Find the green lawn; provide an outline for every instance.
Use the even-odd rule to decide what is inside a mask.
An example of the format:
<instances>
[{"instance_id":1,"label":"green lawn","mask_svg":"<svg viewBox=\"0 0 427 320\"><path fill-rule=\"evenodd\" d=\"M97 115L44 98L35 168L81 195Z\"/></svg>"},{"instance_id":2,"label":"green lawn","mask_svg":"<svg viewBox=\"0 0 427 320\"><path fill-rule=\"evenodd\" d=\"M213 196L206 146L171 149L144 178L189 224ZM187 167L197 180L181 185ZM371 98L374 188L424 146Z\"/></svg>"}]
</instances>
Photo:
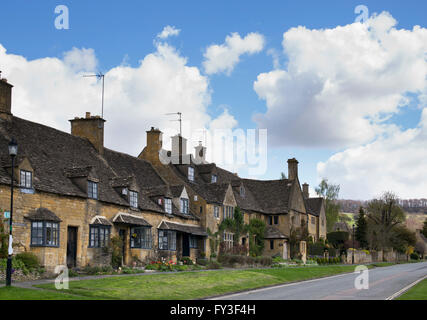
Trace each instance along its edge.
<instances>
[{"instance_id":1,"label":"green lawn","mask_svg":"<svg viewBox=\"0 0 427 320\"><path fill-rule=\"evenodd\" d=\"M425 279L413 287L407 292L401 296L396 299L398 300L427 300L427 279Z\"/></svg>"},{"instance_id":2,"label":"green lawn","mask_svg":"<svg viewBox=\"0 0 427 320\"><path fill-rule=\"evenodd\" d=\"M185 272L173 274L156 274L140 276L116 277L93 280L70 281L70 289L65 292L87 299L122 299L129 300L133 299L150 300L194 299L251 289L294 281L305 280L347 272L354 272L354 266L314 266L312 267L265 269L233 270L226 270L195 272ZM50 293L55 293L54 284L44 284L36 287L48 289Z\"/></svg>"},{"instance_id":3,"label":"green lawn","mask_svg":"<svg viewBox=\"0 0 427 320\"><path fill-rule=\"evenodd\" d=\"M4 287L0 288L0 300L76 300L88 299L84 297L79 297L69 294L47 290L39 290L19 288L11 286L13 287Z\"/></svg>"}]
</instances>

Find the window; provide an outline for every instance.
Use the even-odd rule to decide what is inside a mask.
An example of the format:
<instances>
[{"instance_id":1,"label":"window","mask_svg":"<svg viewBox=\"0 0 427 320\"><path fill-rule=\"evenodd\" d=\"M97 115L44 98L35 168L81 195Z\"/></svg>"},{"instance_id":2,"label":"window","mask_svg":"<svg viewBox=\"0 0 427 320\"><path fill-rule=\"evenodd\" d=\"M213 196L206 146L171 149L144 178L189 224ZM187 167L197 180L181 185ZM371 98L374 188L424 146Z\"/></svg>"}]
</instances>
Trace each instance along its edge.
<instances>
[{"instance_id":1,"label":"window","mask_svg":"<svg viewBox=\"0 0 427 320\"><path fill-rule=\"evenodd\" d=\"M203 212L203 208L204 207L200 206L200 214L204 213Z\"/></svg>"},{"instance_id":2,"label":"window","mask_svg":"<svg viewBox=\"0 0 427 320\"><path fill-rule=\"evenodd\" d=\"M217 181L217 175L212 175L211 178L211 183L216 183Z\"/></svg>"},{"instance_id":3,"label":"window","mask_svg":"<svg viewBox=\"0 0 427 320\"><path fill-rule=\"evenodd\" d=\"M188 201L189 203L188 199L184 198L182 198L180 199L181 209L181 213L188 214L189 212Z\"/></svg>"},{"instance_id":4,"label":"window","mask_svg":"<svg viewBox=\"0 0 427 320\"><path fill-rule=\"evenodd\" d=\"M218 206L214 206L214 217L218 219L219 219L219 207Z\"/></svg>"},{"instance_id":5,"label":"window","mask_svg":"<svg viewBox=\"0 0 427 320\"><path fill-rule=\"evenodd\" d=\"M166 230L159 230L158 235L158 246L160 250L171 250L175 251L176 249L176 231Z\"/></svg>"},{"instance_id":6,"label":"window","mask_svg":"<svg viewBox=\"0 0 427 320\"><path fill-rule=\"evenodd\" d=\"M273 250L274 248L274 240L270 240L270 249Z\"/></svg>"},{"instance_id":7,"label":"window","mask_svg":"<svg viewBox=\"0 0 427 320\"><path fill-rule=\"evenodd\" d=\"M196 195L194 195L194 201L198 201L198 196Z\"/></svg>"},{"instance_id":8,"label":"window","mask_svg":"<svg viewBox=\"0 0 427 320\"><path fill-rule=\"evenodd\" d=\"M192 248L196 248L198 247L197 242L197 237L193 236L190 236L189 239L189 247Z\"/></svg>"},{"instance_id":9,"label":"window","mask_svg":"<svg viewBox=\"0 0 427 320\"><path fill-rule=\"evenodd\" d=\"M274 218L274 224L277 225L279 224L279 217L277 216L272 217Z\"/></svg>"},{"instance_id":10,"label":"window","mask_svg":"<svg viewBox=\"0 0 427 320\"><path fill-rule=\"evenodd\" d=\"M152 248L152 239L151 228L147 227L134 227L132 228L131 229L131 242L130 244L131 248L135 248L150 249Z\"/></svg>"},{"instance_id":11,"label":"window","mask_svg":"<svg viewBox=\"0 0 427 320\"><path fill-rule=\"evenodd\" d=\"M138 208L138 193L134 191L129 191L130 206L134 208Z\"/></svg>"},{"instance_id":12,"label":"window","mask_svg":"<svg viewBox=\"0 0 427 320\"><path fill-rule=\"evenodd\" d=\"M97 248L102 247L106 247L108 244L110 237L110 226L100 225L90 225L89 242L89 247Z\"/></svg>"},{"instance_id":13,"label":"window","mask_svg":"<svg viewBox=\"0 0 427 320\"><path fill-rule=\"evenodd\" d=\"M322 226L324 226L324 219L322 217L321 222Z\"/></svg>"},{"instance_id":14,"label":"window","mask_svg":"<svg viewBox=\"0 0 427 320\"><path fill-rule=\"evenodd\" d=\"M315 217L311 217L311 223L314 224L315 224Z\"/></svg>"},{"instance_id":15,"label":"window","mask_svg":"<svg viewBox=\"0 0 427 320\"><path fill-rule=\"evenodd\" d=\"M194 168L192 167L188 167L188 178L190 181L194 181Z\"/></svg>"},{"instance_id":16,"label":"window","mask_svg":"<svg viewBox=\"0 0 427 320\"><path fill-rule=\"evenodd\" d=\"M98 199L98 183L92 181L88 181L88 197L92 199Z\"/></svg>"},{"instance_id":17,"label":"window","mask_svg":"<svg viewBox=\"0 0 427 320\"><path fill-rule=\"evenodd\" d=\"M241 186L240 189L240 196L243 197L245 196L245 190L243 186Z\"/></svg>"},{"instance_id":18,"label":"window","mask_svg":"<svg viewBox=\"0 0 427 320\"><path fill-rule=\"evenodd\" d=\"M228 248L232 248L233 246L233 240L234 234L226 232L224 232L223 237L223 241L225 242L225 246Z\"/></svg>"},{"instance_id":19,"label":"window","mask_svg":"<svg viewBox=\"0 0 427 320\"><path fill-rule=\"evenodd\" d=\"M273 221L272 223L272 216L268 216L268 224L271 225L272 225Z\"/></svg>"},{"instance_id":20,"label":"window","mask_svg":"<svg viewBox=\"0 0 427 320\"><path fill-rule=\"evenodd\" d=\"M164 205L165 212L170 213L168 214L172 214L172 199L168 198L165 198Z\"/></svg>"},{"instance_id":21,"label":"window","mask_svg":"<svg viewBox=\"0 0 427 320\"><path fill-rule=\"evenodd\" d=\"M224 219L228 218L231 219L233 218L233 216L234 208L231 206L225 206L223 207Z\"/></svg>"},{"instance_id":22,"label":"window","mask_svg":"<svg viewBox=\"0 0 427 320\"><path fill-rule=\"evenodd\" d=\"M26 188L31 189L32 187L32 172L23 170L20 170L20 185L22 188Z\"/></svg>"},{"instance_id":23,"label":"window","mask_svg":"<svg viewBox=\"0 0 427 320\"><path fill-rule=\"evenodd\" d=\"M59 223L47 221L36 221L31 223L31 245L36 246L48 246L59 247Z\"/></svg>"}]
</instances>

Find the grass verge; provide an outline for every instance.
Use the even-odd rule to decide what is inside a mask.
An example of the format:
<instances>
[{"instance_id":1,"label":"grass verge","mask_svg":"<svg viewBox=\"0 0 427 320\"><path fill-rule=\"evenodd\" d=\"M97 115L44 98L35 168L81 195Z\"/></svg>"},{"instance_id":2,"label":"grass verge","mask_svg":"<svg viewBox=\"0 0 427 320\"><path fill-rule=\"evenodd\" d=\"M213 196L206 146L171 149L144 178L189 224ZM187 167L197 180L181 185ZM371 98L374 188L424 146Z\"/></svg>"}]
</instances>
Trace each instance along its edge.
<instances>
[{"instance_id":1,"label":"grass verge","mask_svg":"<svg viewBox=\"0 0 427 320\"><path fill-rule=\"evenodd\" d=\"M45 290L26 289L24 288L15 287L0 287L0 300L86 300L87 298L83 296L77 296L60 292Z\"/></svg>"},{"instance_id":2,"label":"grass verge","mask_svg":"<svg viewBox=\"0 0 427 320\"><path fill-rule=\"evenodd\" d=\"M201 272L186 272L175 274L156 274L141 276L118 277L93 280L70 281L68 293L80 297L93 300L102 299L147 300L158 300L195 299L253 289L274 285L329 276L354 271L354 266L314 266L313 267L234 270L224 270ZM55 289L53 284L43 284L36 287L47 289L51 292Z\"/></svg>"},{"instance_id":3,"label":"grass verge","mask_svg":"<svg viewBox=\"0 0 427 320\"><path fill-rule=\"evenodd\" d=\"M427 279L425 279L413 287L408 291L396 299L397 300L427 300Z\"/></svg>"}]
</instances>

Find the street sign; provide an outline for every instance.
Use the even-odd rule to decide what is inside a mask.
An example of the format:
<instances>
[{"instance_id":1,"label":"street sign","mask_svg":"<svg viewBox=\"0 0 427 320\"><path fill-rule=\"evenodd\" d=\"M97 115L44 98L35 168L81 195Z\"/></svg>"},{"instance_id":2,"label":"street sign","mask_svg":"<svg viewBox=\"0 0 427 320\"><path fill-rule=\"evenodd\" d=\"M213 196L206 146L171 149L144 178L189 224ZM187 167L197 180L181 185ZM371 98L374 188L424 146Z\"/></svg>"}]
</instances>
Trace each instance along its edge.
<instances>
[{"instance_id":1,"label":"street sign","mask_svg":"<svg viewBox=\"0 0 427 320\"><path fill-rule=\"evenodd\" d=\"M4 218L9 219L10 219L10 212L9 211L5 211L4 214Z\"/></svg>"}]
</instances>

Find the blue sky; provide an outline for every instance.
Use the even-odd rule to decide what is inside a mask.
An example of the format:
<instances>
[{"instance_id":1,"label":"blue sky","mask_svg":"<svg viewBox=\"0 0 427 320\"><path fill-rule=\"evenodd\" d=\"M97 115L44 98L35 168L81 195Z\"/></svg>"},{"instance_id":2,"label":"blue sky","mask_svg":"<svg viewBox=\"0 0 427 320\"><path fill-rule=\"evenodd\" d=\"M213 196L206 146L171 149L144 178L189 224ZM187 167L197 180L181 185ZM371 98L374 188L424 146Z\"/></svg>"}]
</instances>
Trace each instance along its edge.
<instances>
[{"instance_id":1,"label":"blue sky","mask_svg":"<svg viewBox=\"0 0 427 320\"><path fill-rule=\"evenodd\" d=\"M64 53L74 48L93 48L98 62L97 69L105 72L126 62L130 67L137 68L143 58L155 51L156 36L167 24L181 30L178 36L168 38L167 43L176 48L181 56L187 58L187 65L197 67L203 75L208 77L211 101L206 111L212 118L220 116L225 106L238 123L238 127L245 129L256 128L257 124L253 119L254 114L267 112L266 100L260 98L260 94L254 90L254 83L259 75L274 70L272 55L267 53L272 49L279 53L280 69L286 69L289 57L282 51L283 34L291 28L304 25L307 29L331 29L353 23L357 15L353 12L357 5L367 5L370 13L386 11L398 22L397 29L412 29L416 24L426 28L427 3L418 1L298 1L97 1L17 1L2 2L0 43L8 53L25 57L28 61L50 57L63 58ZM268 170L261 178L274 179L279 177L281 171L286 172L286 159L296 157L300 162L300 180L313 186L318 184L320 177L316 164L326 161L335 154L357 146L353 143L329 146L325 144L313 145L300 143L282 145L270 144L268 155ZM224 43L225 37L236 31L242 38L249 33L256 32L264 36L265 43L262 51L256 54L242 55L230 75L222 73L207 75L203 72L204 53L209 45ZM419 108L416 93L413 100L398 112L389 113L387 124L394 124L405 130L418 126L423 109ZM69 8L70 30L58 30L54 28L54 8L61 3ZM345 197L370 197L357 192L352 193L350 180L345 190ZM331 175L332 182L341 183L338 175ZM362 146L374 140L369 139L358 144ZM241 169L241 175L247 174L246 169ZM0 69L4 67L0 60Z\"/></svg>"}]
</instances>

